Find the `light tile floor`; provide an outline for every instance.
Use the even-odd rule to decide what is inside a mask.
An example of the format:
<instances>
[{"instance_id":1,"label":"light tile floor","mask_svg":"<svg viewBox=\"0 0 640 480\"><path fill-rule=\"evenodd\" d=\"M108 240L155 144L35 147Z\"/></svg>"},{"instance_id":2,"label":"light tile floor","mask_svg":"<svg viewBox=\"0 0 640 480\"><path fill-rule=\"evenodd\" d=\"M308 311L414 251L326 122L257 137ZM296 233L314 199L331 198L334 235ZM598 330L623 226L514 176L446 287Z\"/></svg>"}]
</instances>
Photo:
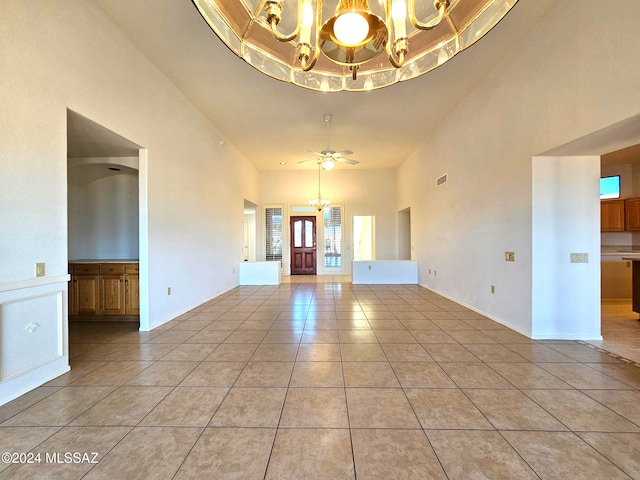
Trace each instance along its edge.
<instances>
[{"instance_id":1,"label":"light tile floor","mask_svg":"<svg viewBox=\"0 0 640 480\"><path fill-rule=\"evenodd\" d=\"M630 301L603 301L601 307L603 341L590 341L589 343L603 349L621 356L636 363L640 363L640 321L638 321L639 315L632 311L632 305Z\"/></svg>"},{"instance_id":2,"label":"light tile floor","mask_svg":"<svg viewBox=\"0 0 640 480\"><path fill-rule=\"evenodd\" d=\"M29 464L0 464L0 478L113 479L360 479L607 479L640 478L640 368L581 343L561 341L536 342L419 286L367 286L344 283L312 283L307 279L302 283L284 283L278 287L239 287L150 332L138 332L132 324L72 324L70 334L72 371L0 408L0 452L33 453L16 459L37 462ZM64 457L66 452L89 456Z\"/></svg>"}]
</instances>

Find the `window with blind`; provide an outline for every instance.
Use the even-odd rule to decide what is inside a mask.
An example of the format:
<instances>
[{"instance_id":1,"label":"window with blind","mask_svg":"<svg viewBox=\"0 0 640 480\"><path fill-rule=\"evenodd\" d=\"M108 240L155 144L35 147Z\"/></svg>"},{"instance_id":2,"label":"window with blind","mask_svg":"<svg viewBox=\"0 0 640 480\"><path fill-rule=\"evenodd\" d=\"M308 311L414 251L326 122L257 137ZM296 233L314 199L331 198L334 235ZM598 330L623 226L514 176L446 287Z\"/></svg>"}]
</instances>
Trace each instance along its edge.
<instances>
[{"instance_id":1,"label":"window with blind","mask_svg":"<svg viewBox=\"0 0 640 480\"><path fill-rule=\"evenodd\" d=\"M278 261L282 262L282 244L283 240L282 219L282 207L265 207L265 261Z\"/></svg>"},{"instance_id":2,"label":"window with blind","mask_svg":"<svg viewBox=\"0 0 640 480\"><path fill-rule=\"evenodd\" d=\"M342 268L342 207L338 206L330 206L323 209L324 229L324 241L325 245L324 258L324 268Z\"/></svg>"}]
</instances>

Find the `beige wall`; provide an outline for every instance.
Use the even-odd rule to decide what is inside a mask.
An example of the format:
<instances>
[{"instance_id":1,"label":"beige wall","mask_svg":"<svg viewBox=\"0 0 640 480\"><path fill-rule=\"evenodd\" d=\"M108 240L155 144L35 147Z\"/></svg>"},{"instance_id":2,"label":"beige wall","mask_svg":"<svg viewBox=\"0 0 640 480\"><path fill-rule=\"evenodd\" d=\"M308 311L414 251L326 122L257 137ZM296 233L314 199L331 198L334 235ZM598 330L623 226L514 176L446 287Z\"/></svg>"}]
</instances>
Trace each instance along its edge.
<instances>
[{"instance_id":1,"label":"beige wall","mask_svg":"<svg viewBox=\"0 0 640 480\"><path fill-rule=\"evenodd\" d=\"M608 4L593 0L560 1L527 37L514 44L514 48L498 65L440 124L440 128L425 138L425 143L400 166L398 177L398 208L411 207L414 254L419 263L421 283L487 314L525 333L532 333L532 264L550 260L532 257L532 157L638 114L640 110L640 51L637 47L636 23L640 15L640 2L622 1L613 10ZM448 172L449 183L436 189L435 178ZM516 263L504 262L504 251L515 251ZM560 290L564 278L553 278ZM492 295L489 288L493 283L497 292ZM437 270L437 276L428 274L428 269Z\"/></svg>"},{"instance_id":2,"label":"beige wall","mask_svg":"<svg viewBox=\"0 0 640 480\"><path fill-rule=\"evenodd\" d=\"M40 3L36 12L21 0L2 2L0 13L5 20L0 28L1 64L7 66L0 77L0 111L4 112L0 126L3 166L0 189L3 193L0 222L3 226L0 246L3 256L0 282L31 278L34 261L45 261L51 275L67 273L66 166L66 108L79 113L147 149L148 161L148 232L150 323L156 325L234 286L236 282L235 266L242 258L244 198L257 200L257 172L228 142L225 147L218 145L222 135L187 99L104 15L93 3L79 0L53 0ZM168 285L173 287L171 298L166 295Z\"/></svg>"}]
</instances>

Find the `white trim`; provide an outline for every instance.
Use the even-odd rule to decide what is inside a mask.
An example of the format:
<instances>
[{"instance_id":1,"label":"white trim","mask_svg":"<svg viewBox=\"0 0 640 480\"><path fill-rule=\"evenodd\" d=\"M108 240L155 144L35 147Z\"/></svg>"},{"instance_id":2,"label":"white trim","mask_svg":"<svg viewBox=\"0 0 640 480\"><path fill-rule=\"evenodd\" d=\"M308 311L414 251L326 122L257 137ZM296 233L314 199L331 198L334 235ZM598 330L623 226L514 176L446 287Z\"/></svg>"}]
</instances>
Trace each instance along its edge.
<instances>
[{"instance_id":1,"label":"white trim","mask_svg":"<svg viewBox=\"0 0 640 480\"><path fill-rule=\"evenodd\" d=\"M29 288L68 282L70 281L70 275L64 275L45 277L37 277L30 279L8 282L0 284L0 292L16 290Z\"/></svg>"},{"instance_id":2,"label":"white trim","mask_svg":"<svg viewBox=\"0 0 640 480\"><path fill-rule=\"evenodd\" d=\"M139 159L139 172L138 176L139 192L139 204L138 208L139 220L139 280L140 322L139 331L150 331L150 309L149 286L149 254L148 187L148 152L146 148L140 148L138 157Z\"/></svg>"}]
</instances>

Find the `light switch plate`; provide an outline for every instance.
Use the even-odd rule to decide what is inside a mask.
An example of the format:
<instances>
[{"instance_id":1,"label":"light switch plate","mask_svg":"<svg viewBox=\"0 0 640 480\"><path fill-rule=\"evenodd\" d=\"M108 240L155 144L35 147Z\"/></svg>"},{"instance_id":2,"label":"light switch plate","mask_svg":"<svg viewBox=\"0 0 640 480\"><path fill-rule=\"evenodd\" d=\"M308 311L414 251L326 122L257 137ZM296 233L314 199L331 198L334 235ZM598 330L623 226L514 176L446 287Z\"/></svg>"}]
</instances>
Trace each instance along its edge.
<instances>
[{"instance_id":1,"label":"light switch plate","mask_svg":"<svg viewBox=\"0 0 640 480\"><path fill-rule=\"evenodd\" d=\"M45 276L45 263L43 262L39 262L35 264L35 276L37 277L41 277Z\"/></svg>"},{"instance_id":2,"label":"light switch plate","mask_svg":"<svg viewBox=\"0 0 640 480\"><path fill-rule=\"evenodd\" d=\"M589 261L588 257L588 253L570 253L570 263L588 263Z\"/></svg>"}]
</instances>

